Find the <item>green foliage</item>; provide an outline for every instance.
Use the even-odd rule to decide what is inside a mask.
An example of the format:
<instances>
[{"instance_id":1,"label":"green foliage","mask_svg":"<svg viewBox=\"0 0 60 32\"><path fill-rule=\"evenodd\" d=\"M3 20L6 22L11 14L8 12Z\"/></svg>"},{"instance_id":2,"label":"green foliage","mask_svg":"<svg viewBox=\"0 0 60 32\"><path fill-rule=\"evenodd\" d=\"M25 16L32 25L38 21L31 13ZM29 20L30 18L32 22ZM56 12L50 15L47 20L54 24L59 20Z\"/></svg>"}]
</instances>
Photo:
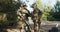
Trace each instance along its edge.
<instances>
[{"instance_id":1,"label":"green foliage","mask_svg":"<svg viewBox=\"0 0 60 32\"><path fill-rule=\"evenodd\" d=\"M49 20L47 18L50 14L48 13L50 13L52 8L50 6L46 6L44 9L42 16L42 19L47 20Z\"/></svg>"},{"instance_id":2,"label":"green foliage","mask_svg":"<svg viewBox=\"0 0 60 32\"><path fill-rule=\"evenodd\" d=\"M43 4L42 6L41 0L36 0L36 3L39 9L43 9Z\"/></svg>"},{"instance_id":3,"label":"green foliage","mask_svg":"<svg viewBox=\"0 0 60 32\"><path fill-rule=\"evenodd\" d=\"M5 22L4 20L1 20L0 24L2 22L3 25L10 26L15 26L17 22L17 11L20 6L21 3L19 1L17 2L13 0L0 0L0 13L4 14L5 12L6 16L5 20L6 18ZM3 16L2 15L2 17L3 17Z\"/></svg>"},{"instance_id":4,"label":"green foliage","mask_svg":"<svg viewBox=\"0 0 60 32\"><path fill-rule=\"evenodd\" d=\"M54 7L49 14L51 15L48 16L48 20L53 21L60 21L60 2L58 0L56 4Z\"/></svg>"},{"instance_id":5,"label":"green foliage","mask_svg":"<svg viewBox=\"0 0 60 32\"><path fill-rule=\"evenodd\" d=\"M50 14L48 13L50 13L52 8L49 4L46 6L42 4L41 0L36 0L36 5L37 3L38 9L39 7L41 11L42 11L42 15L41 19L45 20L49 20L47 18ZM42 9L42 10L41 10L41 9Z\"/></svg>"},{"instance_id":6,"label":"green foliage","mask_svg":"<svg viewBox=\"0 0 60 32\"><path fill-rule=\"evenodd\" d=\"M20 4L21 3L14 3L14 1L10 0L0 0L0 12L8 12L6 13L11 12L13 12L17 10L19 8Z\"/></svg>"}]
</instances>

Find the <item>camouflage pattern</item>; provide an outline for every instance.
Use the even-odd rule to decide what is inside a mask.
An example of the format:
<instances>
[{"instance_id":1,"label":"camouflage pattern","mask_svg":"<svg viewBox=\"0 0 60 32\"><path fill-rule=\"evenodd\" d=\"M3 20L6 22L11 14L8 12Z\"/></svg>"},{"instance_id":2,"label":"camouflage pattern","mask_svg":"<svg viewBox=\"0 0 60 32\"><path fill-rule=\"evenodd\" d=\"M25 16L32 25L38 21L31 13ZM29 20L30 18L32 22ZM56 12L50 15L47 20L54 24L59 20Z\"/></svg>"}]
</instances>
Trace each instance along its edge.
<instances>
[{"instance_id":1,"label":"camouflage pattern","mask_svg":"<svg viewBox=\"0 0 60 32\"><path fill-rule=\"evenodd\" d=\"M40 32L40 27L41 21L40 20L42 13L37 7L36 3L34 3L32 7L33 8L33 12L31 13L32 15L32 19L34 23L34 32Z\"/></svg>"}]
</instances>

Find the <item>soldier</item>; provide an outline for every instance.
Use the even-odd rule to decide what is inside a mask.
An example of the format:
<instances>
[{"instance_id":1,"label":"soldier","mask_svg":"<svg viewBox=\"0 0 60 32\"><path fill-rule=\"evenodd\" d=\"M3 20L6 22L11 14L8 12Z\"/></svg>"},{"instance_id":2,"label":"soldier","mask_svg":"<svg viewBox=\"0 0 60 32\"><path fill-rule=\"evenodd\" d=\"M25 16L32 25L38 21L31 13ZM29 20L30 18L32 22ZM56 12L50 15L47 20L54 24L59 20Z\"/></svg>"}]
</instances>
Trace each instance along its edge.
<instances>
[{"instance_id":1,"label":"soldier","mask_svg":"<svg viewBox=\"0 0 60 32\"><path fill-rule=\"evenodd\" d=\"M20 29L25 30L26 24L27 25L29 25L28 20L28 18L30 14L29 10L27 10L27 5L25 3L20 9L18 15L19 13L20 19L21 20L17 23L21 23L17 26L21 25L19 26L23 27ZM25 31L25 32L26 32L27 31Z\"/></svg>"},{"instance_id":2,"label":"soldier","mask_svg":"<svg viewBox=\"0 0 60 32\"><path fill-rule=\"evenodd\" d=\"M40 32L40 24L41 24L40 20L42 13L37 7L36 3L35 3L32 5L33 11L31 14L32 14L32 19L34 23L34 29L35 27L34 32Z\"/></svg>"}]
</instances>

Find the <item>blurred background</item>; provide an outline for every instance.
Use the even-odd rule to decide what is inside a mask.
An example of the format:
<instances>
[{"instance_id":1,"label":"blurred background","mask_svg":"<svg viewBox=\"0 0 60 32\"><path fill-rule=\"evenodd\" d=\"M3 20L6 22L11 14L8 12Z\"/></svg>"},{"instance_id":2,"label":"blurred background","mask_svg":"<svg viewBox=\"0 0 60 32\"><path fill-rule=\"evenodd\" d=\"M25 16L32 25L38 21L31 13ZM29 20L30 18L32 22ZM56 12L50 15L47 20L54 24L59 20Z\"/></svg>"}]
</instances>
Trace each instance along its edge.
<instances>
[{"instance_id":1,"label":"blurred background","mask_svg":"<svg viewBox=\"0 0 60 32\"><path fill-rule=\"evenodd\" d=\"M27 8L29 11L31 13L33 11L33 8L31 8L32 4L36 3L38 8L41 10L42 13L41 22L42 22L42 25L44 24L44 25L46 24L46 25L49 24L49 25L51 24L52 26L53 24L55 25L60 23L60 0L0 0L0 29L1 27L7 27L8 26L16 27L19 18L18 18L18 15L17 14L18 12L17 12L23 4L24 2L27 5ZM32 24L33 27L33 21L31 20L31 18L29 18L29 23ZM44 23L45 23L45 24Z\"/></svg>"}]
</instances>

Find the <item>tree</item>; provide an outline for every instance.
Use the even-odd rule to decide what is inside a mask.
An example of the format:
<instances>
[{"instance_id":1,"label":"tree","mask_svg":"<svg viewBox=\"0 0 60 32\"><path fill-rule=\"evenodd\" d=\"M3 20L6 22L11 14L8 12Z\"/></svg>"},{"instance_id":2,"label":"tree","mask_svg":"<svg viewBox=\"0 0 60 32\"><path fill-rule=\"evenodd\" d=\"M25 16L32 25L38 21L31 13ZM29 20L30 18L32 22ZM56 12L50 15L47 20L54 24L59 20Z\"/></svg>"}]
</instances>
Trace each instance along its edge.
<instances>
[{"instance_id":1,"label":"tree","mask_svg":"<svg viewBox=\"0 0 60 32\"><path fill-rule=\"evenodd\" d=\"M5 16L6 18L5 19L8 19L6 21L2 21L3 22L3 27L4 25L6 26L7 25L7 26L13 26L16 25L17 22L17 10L18 10L18 8L19 8L21 3L18 0L17 1L14 1L14 0L0 0L0 13L2 13L2 14L6 14L6 16ZM18 1L18 2L17 1Z\"/></svg>"},{"instance_id":2,"label":"tree","mask_svg":"<svg viewBox=\"0 0 60 32\"><path fill-rule=\"evenodd\" d=\"M41 4L41 0L36 0L37 7L41 10L44 8L42 2Z\"/></svg>"},{"instance_id":3,"label":"tree","mask_svg":"<svg viewBox=\"0 0 60 32\"><path fill-rule=\"evenodd\" d=\"M55 8L52 8L50 13L48 14L50 14L48 18L48 20L55 21L59 21L60 19L60 2L58 0L56 4L54 7Z\"/></svg>"}]
</instances>

